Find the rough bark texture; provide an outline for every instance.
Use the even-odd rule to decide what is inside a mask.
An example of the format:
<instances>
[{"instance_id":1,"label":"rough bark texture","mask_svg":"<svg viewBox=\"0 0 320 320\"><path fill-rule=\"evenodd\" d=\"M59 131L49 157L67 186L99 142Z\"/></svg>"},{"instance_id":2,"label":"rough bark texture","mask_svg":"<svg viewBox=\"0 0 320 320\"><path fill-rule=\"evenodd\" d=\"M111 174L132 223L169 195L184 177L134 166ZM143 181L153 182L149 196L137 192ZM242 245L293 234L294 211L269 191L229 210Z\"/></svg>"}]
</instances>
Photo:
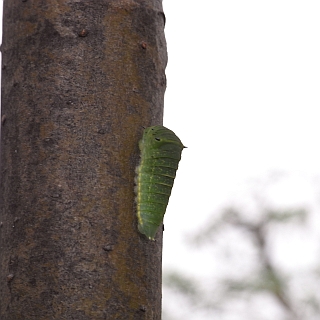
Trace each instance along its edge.
<instances>
[{"instance_id":1,"label":"rough bark texture","mask_svg":"<svg viewBox=\"0 0 320 320\"><path fill-rule=\"evenodd\" d=\"M149 241L138 232L134 200L134 182L135 168L139 160L138 142L142 134L143 127L162 123L163 99L165 84L166 47L164 36L164 17L161 0L4 0L2 84L1 184L0 239L0 320L38 319L140 319L161 319L161 267L162 231L158 233L156 241Z\"/></svg>"}]
</instances>

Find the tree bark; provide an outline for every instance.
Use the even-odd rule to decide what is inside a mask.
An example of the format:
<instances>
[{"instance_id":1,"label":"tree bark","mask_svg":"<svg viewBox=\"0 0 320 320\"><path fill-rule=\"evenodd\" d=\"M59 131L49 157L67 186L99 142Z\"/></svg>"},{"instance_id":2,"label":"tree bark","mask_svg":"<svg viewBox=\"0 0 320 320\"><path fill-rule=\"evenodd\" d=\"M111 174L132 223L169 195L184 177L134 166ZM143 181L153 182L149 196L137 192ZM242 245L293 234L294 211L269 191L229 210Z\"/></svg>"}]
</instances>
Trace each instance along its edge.
<instances>
[{"instance_id":1,"label":"tree bark","mask_svg":"<svg viewBox=\"0 0 320 320\"><path fill-rule=\"evenodd\" d=\"M161 0L19 0L4 0L2 83L1 183L0 200L0 320L38 319L161 319L161 268L162 230L158 234L155 242L150 241L138 232L134 196L134 177L139 158L138 142L142 134L143 127L162 123L165 84L166 46L164 36L164 17Z\"/></svg>"}]
</instances>

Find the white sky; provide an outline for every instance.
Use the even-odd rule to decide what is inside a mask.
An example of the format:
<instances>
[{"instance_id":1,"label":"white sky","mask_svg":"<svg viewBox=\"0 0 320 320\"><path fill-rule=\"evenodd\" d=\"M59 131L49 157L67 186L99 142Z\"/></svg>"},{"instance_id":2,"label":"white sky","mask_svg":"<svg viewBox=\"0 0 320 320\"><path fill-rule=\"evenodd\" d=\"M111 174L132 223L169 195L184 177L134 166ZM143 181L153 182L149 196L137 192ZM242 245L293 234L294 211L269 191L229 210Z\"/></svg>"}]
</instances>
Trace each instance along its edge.
<instances>
[{"instance_id":1,"label":"white sky","mask_svg":"<svg viewBox=\"0 0 320 320\"><path fill-rule=\"evenodd\" d=\"M165 30L168 48L169 62L166 70L168 85L165 97L165 112L164 125L176 132L188 149L184 150L173 191L165 217L164 248L164 267L193 270L203 267L204 261L197 262L198 257L183 247L189 235L193 233L224 205L235 203L246 204L253 190L248 182L254 179L266 179L271 172L284 173L284 178L268 195L269 201L275 205L290 206L300 205L310 207L319 206L320 184L320 152L319 148L320 128L320 2L309 0L298 1L276 0L261 1L235 0L216 1L212 0L164 0L164 9L167 21ZM315 239L312 234L291 240L300 244L302 251L306 252L306 261L313 261L319 246L311 246ZM287 252L290 259L297 255L297 245ZM320 232L318 226L313 232ZM318 213L315 218L319 223ZM300 243L305 240L305 247Z\"/></svg>"}]
</instances>

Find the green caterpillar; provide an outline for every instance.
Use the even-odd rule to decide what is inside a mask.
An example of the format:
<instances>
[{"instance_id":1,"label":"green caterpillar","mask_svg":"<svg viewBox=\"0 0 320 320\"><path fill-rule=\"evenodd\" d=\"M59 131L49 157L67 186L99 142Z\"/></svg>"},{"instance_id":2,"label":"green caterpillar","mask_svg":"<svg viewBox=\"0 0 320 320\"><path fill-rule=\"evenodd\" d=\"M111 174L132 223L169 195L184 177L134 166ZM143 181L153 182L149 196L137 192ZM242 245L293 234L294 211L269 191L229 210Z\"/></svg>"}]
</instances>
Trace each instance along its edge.
<instances>
[{"instance_id":1,"label":"green caterpillar","mask_svg":"<svg viewBox=\"0 0 320 320\"><path fill-rule=\"evenodd\" d=\"M136 170L136 189L137 214L138 220L138 230L152 240L154 240L157 231L162 222L170 196L177 170L183 148L185 148L180 140L174 132L162 126L152 126L144 130L143 136L139 143L141 155L141 160L139 165Z\"/></svg>"}]
</instances>

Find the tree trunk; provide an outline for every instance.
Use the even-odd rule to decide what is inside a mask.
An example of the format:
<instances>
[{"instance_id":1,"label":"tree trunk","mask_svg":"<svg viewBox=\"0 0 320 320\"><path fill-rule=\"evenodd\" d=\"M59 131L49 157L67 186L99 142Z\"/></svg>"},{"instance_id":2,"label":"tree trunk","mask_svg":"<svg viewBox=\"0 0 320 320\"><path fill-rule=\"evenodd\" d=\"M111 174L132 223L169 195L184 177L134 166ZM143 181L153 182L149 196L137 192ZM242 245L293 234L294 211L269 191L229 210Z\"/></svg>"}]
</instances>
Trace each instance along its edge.
<instances>
[{"instance_id":1,"label":"tree trunk","mask_svg":"<svg viewBox=\"0 0 320 320\"><path fill-rule=\"evenodd\" d=\"M138 232L134 195L134 177L139 158L138 142L142 134L143 127L162 123L165 84L166 46L164 36L164 17L161 0L77 0L4 0L2 83L1 181L0 228L0 320L38 319L140 319L161 319L161 267L162 231L158 233L156 241L150 241Z\"/></svg>"}]
</instances>

